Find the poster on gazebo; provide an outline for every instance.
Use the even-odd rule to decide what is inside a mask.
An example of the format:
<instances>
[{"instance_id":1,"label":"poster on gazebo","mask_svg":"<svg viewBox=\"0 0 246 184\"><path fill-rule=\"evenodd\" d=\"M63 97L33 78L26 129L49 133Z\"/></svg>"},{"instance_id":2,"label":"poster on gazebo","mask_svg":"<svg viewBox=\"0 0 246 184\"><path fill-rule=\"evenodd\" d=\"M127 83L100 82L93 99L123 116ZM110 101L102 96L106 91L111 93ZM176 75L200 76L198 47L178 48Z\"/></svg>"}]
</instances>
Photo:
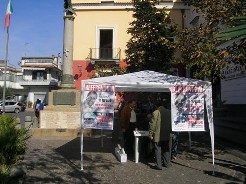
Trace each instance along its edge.
<instances>
[{"instance_id":1,"label":"poster on gazebo","mask_svg":"<svg viewBox=\"0 0 246 184\"><path fill-rule=\"evenodd\" d=\"M115 86L114 85L104 84L85 84L85 87L82 98L82 124L83 128L102 129L112 130L113 128L114 112L115 90Z\"/></svg>"},{"instance_id":2,"label":"poster on gazebo","mask_svg":"<svg viewBox=\"0 0 246 184\"><path fill-rule=\"evenodd\" d=\"M204 123L204 90L203 86L189 85L177 85L171 88L171 98L172 104L171 102L172 118L172 131L203 131L205 130Z\"/></svg>"}]
</instances>

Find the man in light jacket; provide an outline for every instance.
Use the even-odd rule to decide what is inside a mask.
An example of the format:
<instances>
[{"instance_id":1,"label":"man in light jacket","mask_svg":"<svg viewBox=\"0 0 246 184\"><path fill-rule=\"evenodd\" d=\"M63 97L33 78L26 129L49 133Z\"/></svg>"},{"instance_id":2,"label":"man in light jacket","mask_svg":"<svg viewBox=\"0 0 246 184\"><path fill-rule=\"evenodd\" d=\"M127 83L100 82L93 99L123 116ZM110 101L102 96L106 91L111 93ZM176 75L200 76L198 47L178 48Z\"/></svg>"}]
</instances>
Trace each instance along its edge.
<instances>
[{"instance_id":1,"label":"man in light jacket","mask_svg":"<svg viewBox=\"0 0 246 184\"><path fill-rule=\"evenodd\" d=\"M156 106L157 109L153 112L152 117L150 124L149 135L150 139L152 140L154 144L155 154L156 163L155 168L159 170L162 170L162 166L166 167L167 169L170 165L171 161L171 142L170 138L171 134L171 110L165 108L162 104L162 102L158 102L157 101Z\"/></svg>"}]
</instances>

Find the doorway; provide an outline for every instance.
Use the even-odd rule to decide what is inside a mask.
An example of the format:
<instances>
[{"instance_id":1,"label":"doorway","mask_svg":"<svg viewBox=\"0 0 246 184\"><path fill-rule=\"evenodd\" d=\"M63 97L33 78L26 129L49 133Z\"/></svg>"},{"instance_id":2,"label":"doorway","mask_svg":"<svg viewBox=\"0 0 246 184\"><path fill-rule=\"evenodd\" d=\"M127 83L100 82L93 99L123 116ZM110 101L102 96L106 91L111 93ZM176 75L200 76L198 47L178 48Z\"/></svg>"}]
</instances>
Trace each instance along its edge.
<instances>
[{"instance_id":1,"label":"doorway","mask_svg":"<svg viewBox=\"0 0 246 184\"><path fill-rule=\"evenodd\" d=\"M112 58L113 50L113 29L100 29L100 35L99 40L100 38L99 45L99 49L100 53L99 55L100 59L112 59L113 57Z\"/></svg>"}]
</instances>

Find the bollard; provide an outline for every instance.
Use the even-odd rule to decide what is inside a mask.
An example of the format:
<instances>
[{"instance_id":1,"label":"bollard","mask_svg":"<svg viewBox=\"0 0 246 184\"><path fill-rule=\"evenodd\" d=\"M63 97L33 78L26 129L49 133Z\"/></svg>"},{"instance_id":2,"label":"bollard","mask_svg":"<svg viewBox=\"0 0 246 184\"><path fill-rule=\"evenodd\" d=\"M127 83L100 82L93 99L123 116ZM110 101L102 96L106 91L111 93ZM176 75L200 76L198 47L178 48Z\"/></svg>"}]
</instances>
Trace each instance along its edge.
<instances>
[{"instance_id":1,"label":"bollard","mask_svg":"<svg viewBox=\"0 0 246 184\"><path fill-rule=\"evenodd\" d=\"M32 127L35 128L39 128L39 121L37 117L35 115L32 119Z\"/></svg>"},{"instance_id":2,"label":"bollard","mask_svg":"<svg viewBox=\"0 0 246 184\"><path fill-rule=\"evenodd\" d=\"M20 124L20 126L21 128L25 128L25 121L21 121Z\"/></svg>"},{"instance_id":3,"label":"bollard","mask_svg":"<svg viewBox=\"0 0 246 184\"><path fill-rule=\"evenodd\" d=\"M21 125L20 118L16 118L16 122L18 123L16 126L16 128L21 128Z\"/></svg>"},{"instance_id":4,"label":"bollard","mask_svg":"<svg viewBox=\"0 0 246 184\"><path fill-rule=\"evenodd\" d=\"M29 128L30 127L31 129L32 125L32 120L31 116L25 116L25 119L24 128Z\"/></svg>"}]
</instances>

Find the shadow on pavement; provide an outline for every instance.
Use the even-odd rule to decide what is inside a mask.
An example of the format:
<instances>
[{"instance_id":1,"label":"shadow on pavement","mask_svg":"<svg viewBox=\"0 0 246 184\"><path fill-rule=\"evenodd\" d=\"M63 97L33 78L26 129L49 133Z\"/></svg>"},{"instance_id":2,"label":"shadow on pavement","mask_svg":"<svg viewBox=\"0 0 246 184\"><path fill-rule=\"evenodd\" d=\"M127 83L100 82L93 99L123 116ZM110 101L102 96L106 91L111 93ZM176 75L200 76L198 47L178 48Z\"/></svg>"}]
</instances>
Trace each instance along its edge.
<instances>
[{"instance_id":1,"label":"shadow on pavement","mask_svg":"<svg viewBox=\"0 0 246 184\"><path fill-rule=\"evenodd\" d=\"M234 177L225 173L220 172L216 171L214 173L211 171L204 171L204 174L206 174L210 175L214 177L216 177L227 180L234 181L229 183L237 184L234 182L242 182L242 180L238 179L238 175L237 177Z\"/></svg>"},{"instance_id":2,"label":"shadow on pavement","mask_svg":"<svg viewBox=\"0 0 246 184\"><path fill-rule=\"evenodd\" d=\"M25 159L24 163L27 169L31 174L26 173L29 175L25 178L24 183L101 183L99 177L96 177L96 171L101 170L110 170L116 163L112 162L112 158L108 158L102 155L105 153L111 155L113 146L112 147L112 142L109 138L104 138L103 147L101 147L101 138L84 138L84 151L83 158L84 162L83 165L84 171L81 170L81 166L80 143L80 138L78 137L56 147L51 147L52 144L49 144L49 141L45 140L41 143L45 144L45 148L44 150L40 144L40 148L32 149L28 154L28 158Z\"/></svg>"},{"instance_id":3,"label":"shadow on pavement","mask_svg":"<svg viewBox=\"0 0 246 184\"><path fill-rule=\"evenodd\" d=\"M210 181L227 180L232 183L239 183L244 181L245 165L230 160L223 156L226 152L224 149L217 149L216 153L222 157L216 159L216 168L220 168L215 171L215 175L213 176L211 158L211 148L209 136L206 133L192 134L191 150L189 147L188 133L180 134L179 141L179 158L171 163L174 165L164 173L159 180L154 177L156 172L151 169L152 158L146 159L140 157L140 163L138 164L134 163L134 160L128 160L126 164L120 164L118 160L115 158L114 151L115 146L118 141L117 136L112 136L113 134L107 133L103 134L103 148L102 145L102 141L100 133L89 138L84 138L83 143L83 170L81 170L81 151L80 147L81 143L80 137L72 139L47 139L31 140L31 147L24 161L28 172L24 183L66 183L84 183L95 184L118 183L124 183L123 178L128 182L128 178L125 178L125 173L133 177L135 172L138 172L139 177L145 178L146 181L160 181L164 178L168 179L168 176L172 176L172 172L187 170L189 172L199 174L207 178L211 178ZM139 183L138 178L136 178L135 183ZM212 169L209 171L210 164ZM170 181L175 179L171 177ZM190 178L186 178L188 182Z\"/></svg>"}]
</instances>

